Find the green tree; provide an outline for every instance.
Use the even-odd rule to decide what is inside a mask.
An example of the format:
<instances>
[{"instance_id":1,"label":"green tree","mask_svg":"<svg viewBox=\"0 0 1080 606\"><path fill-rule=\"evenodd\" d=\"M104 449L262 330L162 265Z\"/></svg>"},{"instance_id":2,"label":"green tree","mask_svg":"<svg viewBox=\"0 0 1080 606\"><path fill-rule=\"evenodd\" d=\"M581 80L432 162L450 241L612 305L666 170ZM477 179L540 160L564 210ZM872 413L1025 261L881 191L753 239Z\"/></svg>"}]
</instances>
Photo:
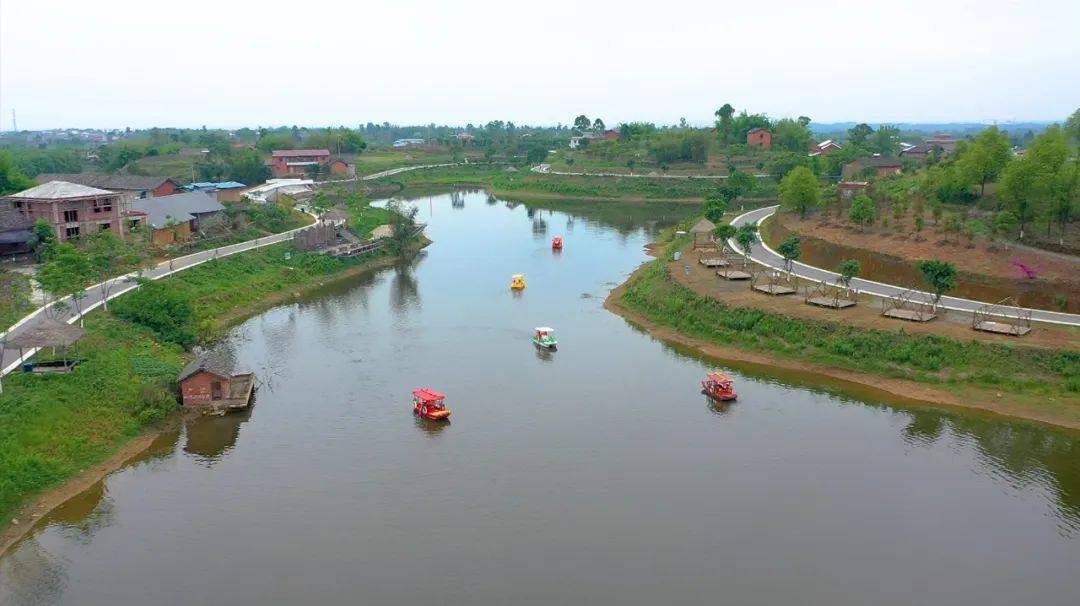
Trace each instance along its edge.
<instances>
[{"instance_id":1,"label":"green tree","mask_svg":"<svg viewBox=\"0 0 1080 606\"><path fill-rule=\"evenodd\" d=\"M749 253L753 245L759 241L758 230L757 225L753 223L745 223L737 228L735 239L744 255L744 267L749 263Z\"/></svg>"},{"instance_id":2,"label":"green tree","mask_svg":"<svg viewBox=\"0 0 1080 606\"><path fill-rule=\"evenodd\" d=\"M85 250L94 280L102 284L103 306L108 309L108 297L117 283L110 278L143 269L149 259L144 245L134 238L121 238L109 231L101 231L88 238L85 244Z\"/></svg>"},{"instance_id":3,"label":"green tree","mask_svg":"<svg viewBox=\"0 0 1080 606\"><path fill-rule=\"evenodd\" d=\"M861 265L857 260L847 259L839 264L837 271L840 275L838 281L848 288L850 288L851 281L861 272Z\"/></svg>"},{"instance_id":4,"label":"green tree","mask_svg":"<svg viewBox=\"0 0 1080 606\"><path fill-rule=\"evenodd\" d=\"M784 267L786 271L791 272L793 261L798 260L801 256L801 241L799 237L795 235L791 235L780 243L776 251L780 253L784 260Z\"/></svg>"},{"instance_id":5,"label":"green tree","mask_svg":"<svg viewBox=\"0 0 1080 606\"><path fill-rule=\"evenodd\" d=\"M716 124L717 131L720 141L725 144L731 144L734 125L733 122L734 109L729 103L725 103L722 107L716 110L715 115L717 119Z\"/></svg>"},{"instance_id":6,"label":"green tree","mask_svg":"<svg viewBox=\"0 0 1080 606\"><path fill-rule=\"evenodd\" d=\"M90 281L94 274L88 255L73 244L65 242L52 246L47 259L42 265L37 276L37 280L44 290L58 299L67 296L72 296L81 321L82 314L79 302L84 286Z\"/></svg>"},{"instance_id":7,"label":"green tree","mask_svg":"<svg viewBox=\"0 0 1080 606\"><path fill-rule=\"evenodd\" d=\"M56 234L53 228L48 222L43 219L37 219L34 224L33 229L34 235L37 242L36 247L39 257L43 257L46 253L56 242Z\"/></svg>"},{"instance_id":8,"label":"green tree","mask_svg":"<svg viewBox=\"0 0 1080 606\"><path fill-rule=\"evenodd\" d=\"M865 123L860 123L851 128L847 131L848 133L849 142L857 146L861 146L865 144L869 138L874 132L874 129Z\"/></svg>"},{"instance_id":9,"label":"green tree","mask_svg":"<svg viewBox=\"0 0 1080 606\"><path fill-rule=\"evenodd\" d=\"M934 303L937 304L945 293L952 291L956 288L956 280L957 270L953 264L945 261L937 260L924 260L918 262L917 267L921 273L927 286L934 294Z\"/></svg>"},{"instance_id":10,"label":"green tree","mask_svg":"<svg viewBox=\"0 0 1080 606\"><path fill-rule=\"evenodd\" d=\"M164 283L143 280L138 289L119 298L113 303L112 313L119 317L147 327L154 331L161 340L174 343L189 350L196 342L195 314L191 301L182 289L171 288Z\"/></svg>"},{"instance_id":11,"label":"green tree","mask_svg":"<svg viewBox=\"0 0 1080 606\"><path fill-rule=\"evenodd\" d=\"M873 200L864 194L860 194L853 199L849 212L848 217L850 221L861 228L872 225L876 221L877 215L877 207Z\"/></svg>"},{"instance_id":12,"label":"green tree","mask_svg":"<svg viewBox=\"0 0 1080 606\"><path fill-rule=\"evenodd\" d=\"M405 205L396 200L392 200L386 207L390 214L391 235L387 244L390 252L395 255L400 255L404 253L416 235L416 216L418 211L416 207Z\"/></svg>"},{"instance_id":13,"label":"green tree","mask_svg":"<svg viewBox=\"0 0 1080 606\"><path fill-rule=\"evenodd\" d=\"M880 125L879 128L870 135L868 143L871 151L884 155L893 155L899 150L900 134L899 128L891 125Z\"/></svg>"},{"instance_id":14,"label":"green tree","mask_svg":"<svg viewBox=\"0 0 1080 606\"><path fill-rule=\"evenodd\" d=\"M1010 211L1000 211L994 217L992 226L994 232L1003 235L1015 235L1019 227L1019 222L1015 214Z\"/></svg>"},{"instance_id":15,"label":"green tree","mask_svg":"<svg viewBox=\"0 0 1080 606\"><path fill-rule=\"evenodd\" d=\"M34 186L34 181L18 170L13 161L10 152L4 150L0 150L0 195L5 195L25 190Z\"/></svg>"},{"instance_id":16,"label":"green tree","mask_svg":"<svg viewBox=\"0 0 1080 606\"><path fill-rule=\"evenodd\" d=\"M227 166L228 179L249 185L254 185L264 182L270 175L270 171L260 154L252 150L246 150L234 154L228 159Z\"/></svg>"},{"instance_id":17,"label":"green tree","mask_svg":"<svg viewBox=\"0 0 1080 606\"><path fill-rule=\"evenodd\" d=\"M718 190L706 194L703 206L703 213L708 220L714 223L719 222L727 211L729 199L725 191Z\"/></svg>"},{"instance_id":18,"label":"green tree","mask_svg":"<svg viewBox=\"0 0 1080 606\"><path fill-rule=\"evenodd\" d=\"M772 128L772 141L774 149L782 149L792 152L805 153L809 146L812 138L812 134L807 126L798 121L787 118L776 121Z\"/></svg>"},{"instance_id":19,"label":"green tree","mask_svg":"<svg viewBox=\"0 0 1080 606\"><path fill-rule=\"evenodd\" d=\"M1065 125L1065 131L1074 144L1080 146L1080 109L1076 109L1067 119Z\"/></svg>"},{"instance_id":20,"label":"green tree","mask_svg":"<svg viewBox=\"0 0 1080 606\"><path fill-rule=\"evenodd\" d=\"M589 130L592 124L588 117L583 114L578 116L574 119L573 126L576 130L584 132Z\"/></svg>"},{"instance_id":21,"label":"green tree","mask_svg":"<svg viewBox=\"0 0 1080 606\"><path fill-rule=\"evenodd\" d=\"M606 130L605 122L600 118L598 117L593 120L592 127L593 132L602 132Z\"/></svg>"},{"instance_id":22,"label":"green tree","mask_svg":"<svg viewBox=\"0 0 1080 606\"><path fill-rule=\"evenodd\" d=\"M721 243L721 246L726 246L727 242L736 235L737 230L733 225L726 223L719 225L714 229L714 235L717 241Z\"/></svg>"},{"instance_id":23,"label":"green tree","mask_svg":"<svg viewBox=\"0 0 1080 606\"><path fill-rule=\"evenodd\" d=\"M732 170L724 183L731 195L731 199L733 200L753 192L757 186L757 180L753 175L737 170Z\"/></svg>"},{"instance_id":24,"label":"green tree","mask_svg":"<svg viewBox=\"0 0 1080 606\"><path fill-rule=\"evenodd\" d=\"M769 118L762 114L748 114L745 110L733 119L732 134L732 143L745 143L748 132L754 128L759 128L770 129L772 124Z\"/></svg>"},{"instance_id":25,"label":"green tree","mask_svg":"<svg viewBox=\"0 0 1080 606\"><path fill-rule=\"evenodd\" d=\"M1039 181L1039 176L1036 164L1031 157L1024 157L1014 161L1007 166L1002 177L1000 195L1006 203L1006 207L1018 223L1020 240L1024 238L1026 226L1034 219L1041 187Z\"/></svg>"},{"instance_id":26,"label":"green tree","mask_svg":"<svg viewBox=\"0 0 1080 606\"><path fill-rule=\"evenodd\" d=\"M971 144L966 147L962 155L957 158L957 166L970 182L979 183L980 187L979 197L984 196L986 183L997 179L1011 157L1011 145L1008 135L1001 131L994 125L981 132Z\"/></svg>"},{"instance_id":27,"label":"green tree","mask_svg":"<svg viewBox=\"0 0 1080 606\"><path fill-rule=\"evenodd\" d=\"M792 171L780 181L779 192L779 198L782 206L789 210L797 211L801 218L805 218L809 210L818 206L820 202L820 187L817 177L806 166L799 166Z\"/></svg>"}]
</instances>

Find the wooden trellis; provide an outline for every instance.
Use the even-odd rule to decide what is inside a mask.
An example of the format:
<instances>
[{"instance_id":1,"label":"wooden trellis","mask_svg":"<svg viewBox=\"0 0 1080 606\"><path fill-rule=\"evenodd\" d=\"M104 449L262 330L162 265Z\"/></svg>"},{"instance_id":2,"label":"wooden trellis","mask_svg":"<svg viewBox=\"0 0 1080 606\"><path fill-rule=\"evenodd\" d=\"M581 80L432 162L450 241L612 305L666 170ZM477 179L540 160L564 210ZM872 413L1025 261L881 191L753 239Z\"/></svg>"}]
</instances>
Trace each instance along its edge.
<instances>
[{"instance_id":1,"label":"wooden trellis","mask_svg":"<svg viewBox=\"0 0 1080 606\"><path fill-rule=\"evenodd\" d=\"M721 243L718 249L708 249L699 251L699 264L709 268L717 268L728 267L732 264L732 260L735 255L731 252L726 243Z\"/></svg>"},{"instance_id":2,"label":"wooden trellis","mask_svg":"<svg viewBox=\"0 0 1080 606\"><path fill-rule=\"evenodd\" d=\"M882 299L882 316L917 322L928 322L937 317L937 306L931 295L910 289L895 296Z\"/></svg>"},{"instance_id":3,"label":"wooden trellis","mask_svg":"<svg viewBox=\"0 0 1080 606\"><path fill-rule=\"evenodd\" d=\"M857 302L858 290L839 284L822 282L804 288L804 299L807 304L837 309L842 309L855 306Z\"/></svg>"},{"instance_id":4,"label":"wooden trellis","mask_svg":"<svg viewBox=\"0 0 1080 606\"><path fill-rule=\"evenodd\" d=\"M793 277L789 272L785 272L769 267L762 267L754 270L751 280L751 289L756 291L775 296L794 294L797 292L796 283Z\"/></svg>"},{"instance_id":5,"label":"wooden trellis","mask_svg":"<svg viewBox=\"0 0 1080 606\"><path fill-rule=\"evenodd\" d=\"M1013 336L1022 336L1031 332L1031 311L1020 307L1015 298L1010 297L996 303L981 306L973 314L972 329L988 332Z\"/></svg>"}]
</instances>

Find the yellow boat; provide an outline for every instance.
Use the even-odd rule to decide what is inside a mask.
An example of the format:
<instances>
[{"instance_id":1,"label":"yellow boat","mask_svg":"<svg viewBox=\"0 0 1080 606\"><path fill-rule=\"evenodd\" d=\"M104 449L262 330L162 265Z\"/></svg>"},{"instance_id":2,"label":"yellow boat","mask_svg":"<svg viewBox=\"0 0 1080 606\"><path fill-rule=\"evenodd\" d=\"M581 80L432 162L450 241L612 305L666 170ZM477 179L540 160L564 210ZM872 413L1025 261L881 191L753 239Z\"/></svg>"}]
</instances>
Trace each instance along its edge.
<instances>
[{"instance_id":1,"label":"yellow boat","mask_svg":"<svg viewBox=\"0 0 1080 606\"><path fill-rule=\"evenodd\" d=\"M526 286L525 278L524 274L514 274L511 281L510 288L516 290L520 290L525 288Z\"/></svg>"}]
</instances>

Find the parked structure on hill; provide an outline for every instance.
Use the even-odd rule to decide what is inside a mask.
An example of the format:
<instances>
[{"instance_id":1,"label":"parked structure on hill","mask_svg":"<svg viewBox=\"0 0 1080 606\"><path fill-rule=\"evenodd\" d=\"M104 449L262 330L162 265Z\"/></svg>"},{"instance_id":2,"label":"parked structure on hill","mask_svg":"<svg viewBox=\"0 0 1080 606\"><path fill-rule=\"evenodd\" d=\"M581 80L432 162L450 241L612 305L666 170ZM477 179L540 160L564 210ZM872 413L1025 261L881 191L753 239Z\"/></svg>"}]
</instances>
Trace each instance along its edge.
<instances>
[{"instance_id":1,"label":"parked structure on hill","mask_svg":"<svg viewBox=\"0 0 1080 606\"><path fill-rule=\"evenodd\" d=\"M32 222L43 220L52 226L60 242L101 231L112 231L120 235L125 232L122 219L126 207L126 201L121 193L68 182L51 181L1 199L9 204L26 219Z\"/></svg>"},{"instance_id":2,"label":"parked structure on hill","mask_svg":"<svg viewBox=\"0 0 1080 606\"><path fill-rule=\"evenodd\" d=\"M847 164L843 167L842 174L844 179L848 179L864 175L865 169L872 169L873 176L882 177L900 173L903 166L900 160L896 158L875 155L864 158L857 159Z\"/></svg>"},{"instance_id":3,"label":"parked structure on hill","mask_svg":"<svg viewBox=\"0 0 1080 606\"><path fill-rule=\"evenodd\" d=\"M36 176L36 181L41 184L53 181L61 181L122 193L127 200L148 198L175 194L181 191L181 185L172 178L163 176L127 175L96 173L44 173Z\"/></svg>"},{"instance_id":4,"label":"parked structure on hill","mask_svg":"<svg viewBox=\"0 0 1080 606\"><path fill-rule=\"evenodd\" d=\"M234 181L226 181L224 182L202 182L186 185L182 188L188 191L203 191L214 194L219 202L235 202L240 200L242 193L249 187L241 183Z\"/></svg>"},{"instance_id":5,"label":"parked structure on hill","mask_svg":"<svg viewBox=\"0 0 1080 606\"><path fill-rule=\"evenodd\" d=\"M275 177L299 176L309 174L312 167L328 167L331 161L330 151L326 149L300 149L298 150L277 150L272 152L270 167L272 172Z\"/></svg>"},{"instance_id":6,"label":"parked structure on hill","mask_svg":"<svg viewBox=\"0 0 1080 606\"><path fill-rule=\"evenodd\" d=\"M818 143L811 144L809 152L809 156L827 155L833 152L838 151L843 149L841 145L834 140L829 139Z\"/></svg>"},{"instance_id":7,"label":"parked structure on hill","mask_svg":"<svg viewBox=\"0 0 1080 606\"><path fill-rule=\"evenodd\" d=\"M748 147L755 147L767 150L771 149L772 139L771 131L763 128L757 127L749 130L746 139L746 143Z\"/></svg>"},{"instance_id":8,"label":"parked structure on hill","mask_svg":"<svg viewBox=\"0 0 1080 606\"><path fill-rule=\"evenodd\" d=\"M356 169L355 164L340 158L333 158L329 165L329 170L331 174L352 177L356 175Z\"/></svg>"}]
</instances>

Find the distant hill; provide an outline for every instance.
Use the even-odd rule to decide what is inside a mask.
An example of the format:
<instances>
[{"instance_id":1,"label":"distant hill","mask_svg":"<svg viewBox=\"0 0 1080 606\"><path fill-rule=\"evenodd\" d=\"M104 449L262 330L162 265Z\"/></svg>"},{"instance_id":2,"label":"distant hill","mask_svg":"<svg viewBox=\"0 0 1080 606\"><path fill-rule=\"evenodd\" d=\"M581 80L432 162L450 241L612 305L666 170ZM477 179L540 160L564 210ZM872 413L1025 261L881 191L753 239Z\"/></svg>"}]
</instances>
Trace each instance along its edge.
<instances>
[{"instance_id":1,"label":"distant hill","mask_svg":"<svg viewBox=\"0 0 1080 606\"><path fill-rule=\"evenodd\" d=\"M974 134L992 125L991 123L969 122L921 123L886 123L895 126L904 132L923 133L931 134L941 132L961 136ZM1025 133L1029 130L1037 134L1055 121L1031 121L1029 122L1000 122L996 124L1000 130L1013 133ZM809 128L817 135L824 135L845 132L858 123L854 122L812 123ZM867 123L876 129L881 123Z\"/></svg>"}]
</instances>

